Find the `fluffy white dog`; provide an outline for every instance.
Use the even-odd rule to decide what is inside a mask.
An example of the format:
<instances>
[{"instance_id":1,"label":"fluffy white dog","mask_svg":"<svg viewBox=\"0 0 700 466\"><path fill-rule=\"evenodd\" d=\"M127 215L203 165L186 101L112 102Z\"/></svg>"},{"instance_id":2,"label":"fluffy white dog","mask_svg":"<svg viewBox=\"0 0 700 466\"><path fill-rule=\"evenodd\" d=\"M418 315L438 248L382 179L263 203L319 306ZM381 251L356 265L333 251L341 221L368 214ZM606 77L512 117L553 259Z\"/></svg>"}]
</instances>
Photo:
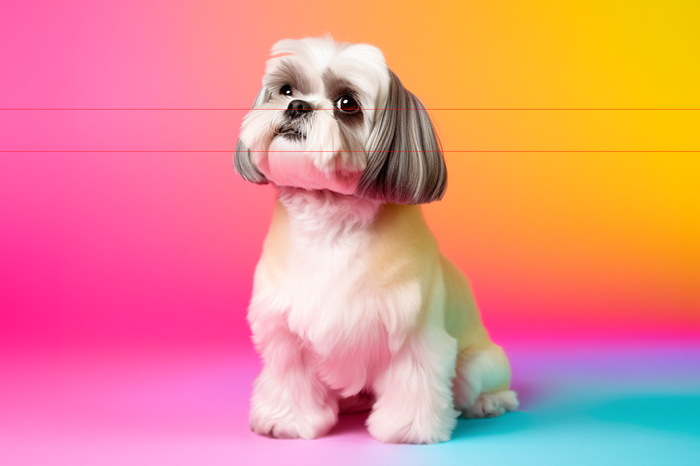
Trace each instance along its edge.
<instances>
[{"instance_id":1,"label":"fluffy white dog","mask_svg":"<svg viewBox=\"0 0 700 466\"><path fill-rule=\"evenodd\" d=\"M255 433L276 437L312 439L324 435L337 421L338 413L371 409L366 426L374 437L385 442L430 443L448 441L461 411L466 417L496 416L519 407L515 392L509 390L510 368L504 351L489 339L465 276L439 251L417 205L441 199L446 187L446 168L436 134L424 107L387 66L381 51L371 45L336 43L330 37L280 41L274 45L254 107L244 118L234 160L235 169L248 181L261 184L271 182L278 187L278 201L256 274L248 317L254 341L265 365L255 384L251 403L250 426Z\"/></svg>"}]
</instances>

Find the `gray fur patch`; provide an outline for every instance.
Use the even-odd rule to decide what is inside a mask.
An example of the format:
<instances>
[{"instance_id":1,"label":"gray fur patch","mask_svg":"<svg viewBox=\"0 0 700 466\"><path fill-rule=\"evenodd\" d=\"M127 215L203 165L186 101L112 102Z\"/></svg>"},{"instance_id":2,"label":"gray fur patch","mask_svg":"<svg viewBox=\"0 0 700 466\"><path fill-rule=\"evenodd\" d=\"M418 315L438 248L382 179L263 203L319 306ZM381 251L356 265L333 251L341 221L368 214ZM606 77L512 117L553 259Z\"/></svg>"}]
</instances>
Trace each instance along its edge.
<instances>
[{"instance_id":1,"label":"gray fur patch","mask_svg":"<svg viewBox=\"0 0 700 466\"><path fill-rule=\"evenodd\" d=\"M313 90L311 81L307 76L302 68L298 64L291 60L287 59L282 59L277 68L269 73L265 77L265 87L278 90L285 85L290 85L297 95L311 94Z\"/></svg>"},{"instance_id":2,"label":"gray fur patch","mask_svg":"<svg viewBox=\"0 0 700 466\"><path fill-rule=\"evenodd\" d=\"M419 204L432 202L442 198L446 189L447 179L446 167L439 141L427 112L421 102L403 86L399 78L390 70L390 86L388 100L384 109L377 115L367 147L368 161L355 194L362 197L384 200L391 203L404 204Z\"/></svg>"},{"instance_id":3,"label":"gray fur patch","mask_svg":"<svg viewBox=\"0 0 700 466\"><path fill-rule=\"evenodd\" d=\"M265 184L269 182L264 175L260 172L252 160L252 155L249 149L239 140L237 141L233 162L235 170L241 175L244 180L259 184Z\"/></svg>"},{"instance_id":4,"label":"gray fur patch","mask_svg":"<svg viewBox=\"0 0 700 466\"><path fill-rule=\"evenodd\" d=\"M244 145L239 138L237 142L233 159L233 164L236 171L241 175L244 180L259 184L267 184L268 180L258 169L252 160L252 154L249 148ZM253 104L253 109L269 100L269 91L263 86L259 91Z\"/></svg>"},{"instance_id":5,"label":"gray fur patch","mask_svg":"<svg viewBox=\"0 0 700 466\"><path fill-rule=\"evenodd\" d=\"M326 69L321 76L324 83L326 94L329 100L334 101L341 96L347 94L357 97L358 92L357 91L350 81L338 76L330 70Z\"/></svg>"},{"instance_id":6,"label":"gray fur patch","mask_svg":"<svg viewBox=\"0 0 700 466\"><path fill-rule=\"evenodd\" d=\"M364 115L361 108L358 112L351 114L344 113L335 107L334 112L334 116L339 123L339 130L344 150L351 154L363 151L364 149L363 133L364 123ZM327 98L335 105L337 99L344 95L350 95L358 101L360 101L357 90L349 81L336 75L330 70L325 70L322 76L325 88Z\"/></svg>"}]
</instances>

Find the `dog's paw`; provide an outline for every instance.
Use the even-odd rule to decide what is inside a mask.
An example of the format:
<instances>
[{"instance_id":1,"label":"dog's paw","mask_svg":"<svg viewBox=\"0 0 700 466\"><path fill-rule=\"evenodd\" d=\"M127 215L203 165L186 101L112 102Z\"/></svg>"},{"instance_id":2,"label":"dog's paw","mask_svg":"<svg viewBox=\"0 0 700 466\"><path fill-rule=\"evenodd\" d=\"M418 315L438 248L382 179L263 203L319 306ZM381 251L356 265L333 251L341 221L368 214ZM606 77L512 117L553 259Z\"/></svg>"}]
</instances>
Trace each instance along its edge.
<instances>
[{"instance_id":1,"label":"dog's paw","mask_svg":"<svg viewBox=\"0 0 700 466\"><path fill-rule=\"evenodd\" d=\"M367 426L370 433L373 437L382 442L389 443L432 444L449 441L456 423L456 419L459 413L450 407L443 409L424 410L423 412L417 412L408 406L399 411L392 411L381 407L372 412L367 420Z\"/></svg>"},{"instance_id":2,"label":"dog's paw","mask_svg":"<svg viewBox=\"0 0 700 466\"><path fill-rule=\"evenodd\" d=\"M517 394L513 391L508 390L494 393L482 393L477 399L471 409L462 411L465 418L483 418L500 416L508 411L514 411L518 409L519 405Z\"/></svg>"},{"instance_id":3,"label":"dog's paw","mask_svg":"<svg viewBox=\"0 0 700 466\"><path fill-rule=\"evenodd\" d=\"M303 414L295 413L290 410L272 410L265 412L267 410L258 410L251 412L250 419L250 429L256 434L275 438L296 439L294 438L312 439L320 437L327 433L333 426L336 423L337 415L331 407L328 406L316 412L308 412Z\"/></svg>"}]
</instances>

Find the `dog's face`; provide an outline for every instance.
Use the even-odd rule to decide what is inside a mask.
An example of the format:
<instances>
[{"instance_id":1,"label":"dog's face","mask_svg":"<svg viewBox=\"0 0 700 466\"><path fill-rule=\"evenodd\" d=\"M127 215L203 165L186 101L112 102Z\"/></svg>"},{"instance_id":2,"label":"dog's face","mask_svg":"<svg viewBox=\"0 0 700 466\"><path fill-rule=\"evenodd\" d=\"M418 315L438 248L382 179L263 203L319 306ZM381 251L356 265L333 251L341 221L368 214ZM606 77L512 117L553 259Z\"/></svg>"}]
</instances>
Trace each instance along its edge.
<instances>
[{"instance_id":1,"label":"dog's face","mask_svg":"<svg viewBox=\"0 0 700 466\"><path fill-rule=\"evenodd\" d=\"M326 189L341 193L399 203L418 204L440 199L446 187L446 170L439 143L427 113L418 99L405 89L395 74L388 69L381 51L369 45L338 43L328 38L279 41L272 49L273 58L268 61L262 87L251 110L244 118L234 160L235 169L247 180L257 183L272 182L280 186L290 186L313 190Z\"/></svg>"}]
</instances>

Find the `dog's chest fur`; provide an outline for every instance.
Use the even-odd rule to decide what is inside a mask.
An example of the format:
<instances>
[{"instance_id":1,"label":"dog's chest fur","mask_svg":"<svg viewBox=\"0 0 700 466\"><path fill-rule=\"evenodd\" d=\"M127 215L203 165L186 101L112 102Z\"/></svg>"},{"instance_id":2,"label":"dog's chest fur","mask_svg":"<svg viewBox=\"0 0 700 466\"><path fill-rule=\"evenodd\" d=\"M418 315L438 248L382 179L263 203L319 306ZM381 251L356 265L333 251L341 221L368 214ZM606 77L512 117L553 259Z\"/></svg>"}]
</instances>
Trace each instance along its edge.
<instances>
[{"instance_id":1,"label":"dog's chest fur","mask_svg":"<svg viewBox=\"0 0 700 466\"><path fill-rule=\"evenodd\" d=\"M256 288L268 297L267 309L273 309L292 332L299 336L305 347L311 350L319 375L330 387L340 390L343 395L350 395L358 392L368 383L377 369L387 362L392 344L392 331L396 326L396 313L409 308L411 302L415 302L415 294L410 287L387 292L379 287L372 272L373 262L369 252L372 239L371 227L379 206L376 202L359 199L353 200L326 192L309 192L285 189L280 192L280 200L286 212L286 225L279 233L285 243L283 251L269 251L270 245L266 244L266 251L281 262L269 265L264 256L260 266L265 268L256 276Z\"/></svg>"}]
</instances>

